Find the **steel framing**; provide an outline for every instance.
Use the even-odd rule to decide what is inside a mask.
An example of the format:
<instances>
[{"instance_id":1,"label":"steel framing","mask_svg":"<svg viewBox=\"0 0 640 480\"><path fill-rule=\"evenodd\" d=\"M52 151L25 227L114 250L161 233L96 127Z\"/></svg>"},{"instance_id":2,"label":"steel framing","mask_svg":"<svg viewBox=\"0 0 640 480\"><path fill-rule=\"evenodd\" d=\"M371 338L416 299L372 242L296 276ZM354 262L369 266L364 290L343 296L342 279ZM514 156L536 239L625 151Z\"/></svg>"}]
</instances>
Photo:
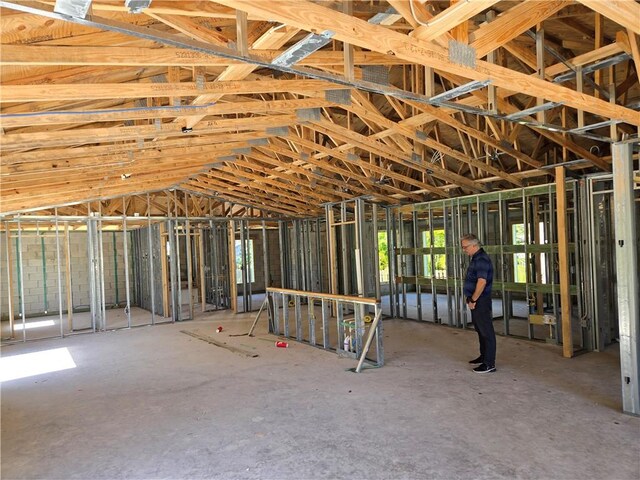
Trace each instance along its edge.
<instances>
[{"instance_id":1,"label":"steel framing","mask_svg":"<svg viewBox=\"0 0 640 480\"><path fill-rule=\"evenodd\" d=\"M617 291L620 338L620 354L623 406L624 412L640 416L640 358L638 350L640 339L640 295L638 274L638 235L636 227L636 216L633 185L632 143L618 143L613 145L613 171L616 253Z\"/></svg>"},{"instance_id":2,"label":"steel framing","mask_svg":"<svg viewBox=\"0 0 640 480\"><path fill-rule=\"evenodd\" d=\"M390 279L391 311L399 316L464 328L468 326L469 318L463 301L462 286L466 259L462 256L459 247L459 239L465 232L477 233L494 262L494 292L502 301L502 334L513 335L513 304L518 299L525 301L528 309L526 330L516 335L534 338L538 330L538 338L557 343L560 332L557 325L548 339L545 329L534 329L529 314L547 312L557 317L559 298L559 290L554 268L557 251L553 213L555 188L552 184L434 201L406 206L389 208L389 232L394 240L393 251L394 279ZM580 296L581 275L579 271L580 246L577 242L580 213L576 207L578 197L577 182L567 182L570 204L568 215L571 239L569 260L573 270L570 293L573 297ZM583 334L579 338L578 348L585 347L585 338L582 307L579 302L573 321L576 328L583 328ZM514 263L518 258L524 259L522 274L525 278L515 282ZM520 224L523 238L516 243L511 230L514 224ZM431 295L432 307L429 315L422 302L424 292ZM438 299L446 302L448 319L442 317ZM438 273L435 265L444 258L446 273ZM542 241L538 228L543 228L544 238ZM541 283L543 272L547 280ZM411 301L413 292L416 296L416 301ZM436 232L440 239L436 242Z\"/></svg>"},{"instance_id":3,"label":"steel framing","mask_svg":"<svg viewBox=\"0 0 640 480\"><path fill-rule=\"evenodd\" d=\"M194 229L203 225L214 230L212 236L224 235L229 218L199 217L193 223L193 217L135 216L103 216L100 210L92 211L88 207L88 214L83 216L61 216L56 213L51 216L17 216L3 221L3 228L6 233L4 249L8 266L7 273L9 316L8 329L2 341L8 343L46 338L64 337L72 334L110 330L193 319L193 297L189 295L189 318L180 311L180 271L186 260L187 276L191 279L195 270L192 264L191 242L195 236ZM27 331L25 300L25 280L23 276L24 234L42 237L43 224L49 230L55 230L49 236L55 236L54 261L57 266L58 288L58 312L49 308L45 314L58 315L59 333L54 335L30 337ZM115 264L115 269L124 268L125 297L124 312L126 322L124 326L110 325L107 313L114 305L107 305L104 278L106 253L104 247L106 229L123 236L123 265ZM70 269L72 265L69 227L70 223L86 233L87 274L89 305L83 306L73 305L72 278L77 278L78 271L71 275ZM223 242L218 238L211 242L210 267L216 274L209 282L214 291L209 297L215 299L214 308L229 308L228 267L225 262L227 257L216 250L228 248L226 235ZM131 318L132 292L140 292L136 284L131 282L137 268L144 265L149 273L142 280L148 287L150 320L133 323ZM165 284L171 299L169 312L163 311L162 320L157 315L160 311L160 298L164 295L165 283L157 279L160 268L158 253L162 248L168 251L168 277ZM90 324L76 323L72 312L87 307L90 313ZM144 241L137 240L137 245L149 250L145 258L135 258L136 241L132 244L133 236L145 231ZM22 338L15 338L15 316L22 318ZM68 325L64 325L62 300L65 293L67 298L67 313ZM167 224L166 238L160 235L159 223ZM180 258L180 244L187 253L185 261ZM62 266L64 262L66 286L62 285ZM60 236L62 230L66 244L61 245ZM12 255L14 249L11 243L15 239L16 257ZM18 297L18 309L14 308L14 297ZM14 268L19 273L16 279L13 274ZM193 285L188 281L190 291ZM14 294L14 285L18 288Z\"/></svg>"},{"instance_id":4,"label":"steel framing","mask_svg":"<svg viewBox=\"0 0 640 480\"><path fill-rule=\"evenodd\" d=\"M354 371L360 372L365 361L372 365L384 366L384 353L382 339L383 334L381 321L382 309L379 299L354 296L321 293L279 288L267 288L267 301L270 320L269 325L269 332L327 350L334 350L338 354L360 360ZM366 327L365 308L373 309L373 316L365 342ZM317 337L316 302L319 302L321 322L320 332L322 337L321 342ZM335 318L335 325L330 319L330 303L336 304L333 309L339 313ZM374 358L368 358L367 355L374 340L376 340ZM291 308L295 322L295 332L290 328ZM354 311L353 318L344 318L344 310ZM304 307L306 303L306 322L303 322Z\"/></svg>"}]
</instances>

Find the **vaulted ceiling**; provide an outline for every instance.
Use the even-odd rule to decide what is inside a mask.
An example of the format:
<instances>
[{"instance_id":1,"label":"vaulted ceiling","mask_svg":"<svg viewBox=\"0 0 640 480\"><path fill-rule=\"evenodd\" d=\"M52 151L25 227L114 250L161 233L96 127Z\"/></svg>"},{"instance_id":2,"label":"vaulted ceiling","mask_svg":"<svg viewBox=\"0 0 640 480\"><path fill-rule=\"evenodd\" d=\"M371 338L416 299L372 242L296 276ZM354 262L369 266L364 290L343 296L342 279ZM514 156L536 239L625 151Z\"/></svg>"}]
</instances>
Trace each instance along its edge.
<instances>
[{"instance_id":1,"label":"vaulted ceiling","mask_svg":"<svg viewBox=\"0 0 640 480\"><path fill-rule=\"evenodd\" d=\"M228 0L214 1L62 0L0 2L1 131L0 216L24 212L77 212L78 206L93 202L113 214L130 213L127 206L155 204L160 212L177 195L202 213L242 209L278 216L319 216L323 204L363 196L386 205L459 196L553 181L554 166L563 165L576 174L611 170L611 142L637 137L639 124L640 3L633 0L445 0L332 1Z\"/></svg>"}]
</instances>

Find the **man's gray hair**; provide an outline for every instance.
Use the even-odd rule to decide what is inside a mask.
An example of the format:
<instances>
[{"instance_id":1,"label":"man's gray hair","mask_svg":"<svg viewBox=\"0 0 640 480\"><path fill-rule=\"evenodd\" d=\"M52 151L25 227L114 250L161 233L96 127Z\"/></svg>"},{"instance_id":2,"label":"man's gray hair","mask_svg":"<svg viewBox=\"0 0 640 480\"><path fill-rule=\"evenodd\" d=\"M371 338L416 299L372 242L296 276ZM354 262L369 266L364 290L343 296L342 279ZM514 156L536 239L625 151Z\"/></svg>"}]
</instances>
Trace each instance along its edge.
<instances>
[{"instance_id":1,"label":"man's gray hair","mask_svg":"<svg viewBox=\"0 0 640 480\"><path fill-rule=\"evenodd\" d=\"M461 241L465 241L466 240L469 244L473 245L477 245L480 246L481 244L480 240L478 239L476 235L472 234L467 234L462 237L461 236Z\"/></svg>"}]
</instances>

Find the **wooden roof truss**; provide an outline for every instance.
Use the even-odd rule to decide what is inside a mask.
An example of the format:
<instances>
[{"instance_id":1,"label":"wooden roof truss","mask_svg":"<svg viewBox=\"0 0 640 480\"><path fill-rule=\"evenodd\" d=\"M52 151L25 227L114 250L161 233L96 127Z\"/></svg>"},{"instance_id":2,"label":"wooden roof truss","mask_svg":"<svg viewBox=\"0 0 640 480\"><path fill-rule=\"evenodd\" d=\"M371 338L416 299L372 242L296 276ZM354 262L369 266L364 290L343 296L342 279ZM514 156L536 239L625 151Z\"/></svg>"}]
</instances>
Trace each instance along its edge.
<instances>
[{"instance_id":1,"label":"wooden roof truss","mask_svg":"<svg viewBox=\"0 0 640 480\"><path fill-rule=\"evenodd\" d=\"M144 214L152 205L125 199L185 196L184 213L195 216L239 214L309 217L322 214L322 204L363 196L385 205L408 203L548 182L558 164L580 173L610 170L611 142L639 136L640 3L632 0L463 0L328 1L282 0L153 1L138 13L129 12L122 0L93 0L85 16L71 17L57 12L68 0L0 2L0 118L1 126L0 215L82 211L96 202L108 215ZM154 201L153 212L174 215L176 202Z\"/></svg>"}]
</instances>

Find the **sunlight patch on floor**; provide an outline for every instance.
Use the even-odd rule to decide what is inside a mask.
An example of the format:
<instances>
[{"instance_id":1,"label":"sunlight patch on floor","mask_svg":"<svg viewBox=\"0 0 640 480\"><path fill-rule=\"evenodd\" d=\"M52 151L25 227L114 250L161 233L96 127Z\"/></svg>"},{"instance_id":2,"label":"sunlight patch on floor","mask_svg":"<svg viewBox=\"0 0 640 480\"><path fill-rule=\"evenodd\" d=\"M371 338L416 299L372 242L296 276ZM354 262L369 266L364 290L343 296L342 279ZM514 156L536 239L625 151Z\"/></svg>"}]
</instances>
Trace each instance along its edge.
<instances>
[{"instance_id":1,"label":"sunlight patch on floor","mask_svg":"<svg viewBox=\"0 0 640 480\"><path fill-rule=\"evenodd\" d=\"M0 358L0 382L29 377L46 373L75 368L76 366L67 348L59 348L43 351L5 357Z\"/></svg>"}]
</instances>

